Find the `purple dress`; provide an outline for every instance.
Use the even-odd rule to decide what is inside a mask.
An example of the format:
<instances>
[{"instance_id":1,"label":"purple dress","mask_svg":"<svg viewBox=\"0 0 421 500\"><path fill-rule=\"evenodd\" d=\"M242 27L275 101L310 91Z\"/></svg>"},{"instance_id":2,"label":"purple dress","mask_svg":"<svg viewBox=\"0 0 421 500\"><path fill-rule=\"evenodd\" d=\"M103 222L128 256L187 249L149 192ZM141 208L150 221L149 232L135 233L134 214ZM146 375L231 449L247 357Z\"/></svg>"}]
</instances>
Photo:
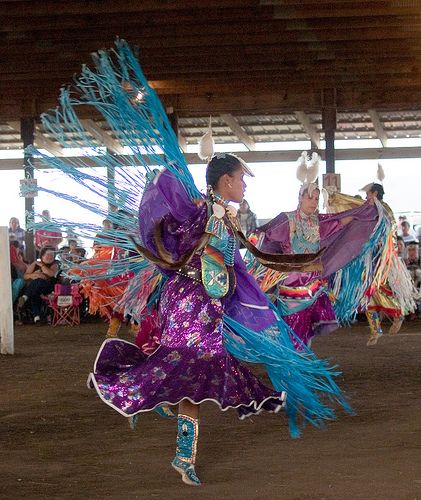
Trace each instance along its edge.
<instances>
[{"instance_id":1,"label":"purple dress","mask_svg":"<svg viewBox=\"0 0 421 500\"><path fill-rule=\"evenodd\" d=\"M159 316L162 335L160 345L152 355L147 356L136 346L123 340L109 339L104 342L97 357L94 370L89 379L103 401L125 416L130 416L143 411L149 411L162 404L176 404L183 400L199 403L208 400L215 402L221 409L236 408L241 418L264 410L276 412L284 405L285 393L277 392L261 383L252 373L225 349L223 338L223 317L224 313L248 327L263 330L275 322L274 313L267 307L267 300L254 281L248 274L237 249L234 267L237 285L233 295L222 299L211 298L201 283L174 272L166 272L167 280L161 294L159 305ZM156 221L163 220L163 241L174 259L178 259L192 247L203 233L207 217L207 206L198 207L190 201L183 187L168 171L164 171L146 190L140 208L139 216L141 241L148 249L155 251L152 235ZM196 254L189 265L200 270L200 259Z\"/></svg>"},{"instance_id":2,"label":"purple dress","mask_svg":"<svg viewBox=\"0 0 421 500\"><path fill-rule=\"evenodd\" d=\"M298 272L288 273L278 284L276 293L278 309L284 320L292 329L298 337L292 339L298 349L303 344L309 345L314 336L332 332L339 326L330 297L328 277L343 267L358 255L362 246L369 238L375 226L378 214L375 207L367 203L358 208L337 214L315 214L307 216L299 210L292 212L282 213L258 230L264 234L261 247L263 251L274 253L301 253L316 252L323 248L322 262L324 267L323 272L302 273ZM351 215L353 220L346 225L341 224L341 219Z\"/></svg>"}]
</instances>

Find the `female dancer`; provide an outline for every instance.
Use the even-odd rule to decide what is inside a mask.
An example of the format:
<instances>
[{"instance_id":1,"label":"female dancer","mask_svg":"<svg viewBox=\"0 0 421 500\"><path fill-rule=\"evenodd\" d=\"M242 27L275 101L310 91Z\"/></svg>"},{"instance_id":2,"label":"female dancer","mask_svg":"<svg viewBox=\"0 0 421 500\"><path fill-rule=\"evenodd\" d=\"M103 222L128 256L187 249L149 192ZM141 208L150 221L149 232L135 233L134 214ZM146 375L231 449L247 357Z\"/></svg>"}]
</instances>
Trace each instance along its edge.
<instances>
[{"instance_id":1,"label":"female dancer","mask_svg":"<svg viewBox=\"0 0 421 500\"><path fill-rule=\"evenodd\" d=\"M115 310L115 305L121 295L125 292L129 278L127 274L108 278L107 274L112 267L116 260L118 260L122 250L110 242L106 244L97 242L94 245L94 253L93 257L83 262L73 266L68 273L71 278L79 281L80 290L82 295L89 300L89 314L98 314L110 323L106 335L107 338L117 337L123 318L122 313Z\"/></svg>"},{"instance_id":2,"label":"female dancer","mask_svg":"<svg viewBox=\"0 0 421 500\"><path fill-rule=\"evenodd\" d=\"M285 321L299 337L295 342L296 346L309 345L315 335L332 332L339 326L332 302L338 301L337 308L341 321L349 321L356 312L359 300L363 300L364 295L362 292L369 282L369 276L373 273L363 273L361 268L358 275L347 282L341 277L341 287L345 287L347 296L354 295L353 300L344 301L333 295L334 284L328 278L359 256L359 261L363 260L361 253L364 243L369 243L365 251L371 250L378 253L378 243L384 235L372 234L377 223L378 213L373 205L365 204L361 208L335 214L319 214L318 210L320 190L315 182L318 174L318 157L315 153L310 164L307 168L306 152L302 154L298 168L297 176L303 183L299 192L299 201L297 209L291 212L281 213L267 224L259 228L261 247L265 251L295 254L313 252L324 249L322 259L324 266L323 271L290 273L279 275L277 287L274 293L279 311ZM361 292L355 296L354 291L357 286ZM345 311L339 308L345 305Z\"/></svg>"},{"instance_id":3,"label":"female dancer","mask_svg":"<svg viewBox=\"0 0 421 500\"><path fill-rule=\"evenodd\" d=\"M299 435L297 417L318 427L335 416L333 410L327 403L336 401L349 409L333 379L336 374L309 350L298 353L292 345L286 325L276 315L255 281L247 272L237 248L235 215L228 201L241 202L245 188L244 175L250 174L247 166L234 155L220 154L212 158L207 167L208 196L203 197L194 184L162 106L143 75L135 57L124 41L117 41L115 53L101 52L95 56L96 70L84 67L77 86L80 98L63 91L62 109L44 118L43 123L60 141L64 136L63 127L69 127L74 133L71 137L79 144L90 144L90 139L78 122L75 111L81 103L93 105L107 120L116 134L132 147L134 158L138 163L127 186L110 184L105 185L117 201L124 196L126 207L142 192L139 214L140 252L164 275L166 281L159 296L160 347L149 356L134 344L118 339L104 340L89 381L104 402L128 418L163 406L179 404L177 448L172 464L187 484L200 485L195 469L199 421L199 404L206 399L215 402L221 409L236 408L241 418L266 410L276 412L285 404L285 393L288 392L287 412L293 436ZM274 268L301 269L314 261L314 256L272 256L260 252L259 257ZM104 182L58 159L44 157L44 162L62 169L81 182L87 182L92 192L94 182L98 182L98 193L104 193ZM274 388L266 387L243 365L242 361L263 364ZM99 165L117 168L124 161L107 154L89 158ZM128 169L121 168L121 176L129 177ZM138 183L134 180L139 170L143 170ZM161 165L156 175L150 166ZM146 178L150 181L148 185L141 184Z\"/></svg>"},{"instance_id":4,"label":"female dancer","mask_svg":"<svg viewBox=\"0 0 421 500\"><path fill-rule=\"evenodd\" d=\"M253 278L249 276L238 252L230 219L232 207L227 205L227 201L241 202L245 187L244 176L247 172L246 167L236 156L223 154L215 156L208 165L207 182L210 187L207 202L192 203L182 185L165 169L146 190L139 211L140 233L142 241L148 249L166 257L162 262L167 281L160 298L159 313L161 333L160 347L149 357L144 356L138 348L124 341L109 341L103 344L90 380L103 401L127 416L168 404L179 404L177 450L172 466L182 474L183 481L189 484L201 484L194 470L199 424L199 404L206 400L214 401L221 409L236 408L241 418L266 410L277 412L284 403L286 386L304 383L305 366L295 375L291 372L291 379L283 388L277 375L281 369L290 370L281 358L294 352L292 346L288 347L288 333L279 330L279 323ZM258 347L258 343L267 343L268 355L273 358L267 368L277 391L264 386L238 359L267 363L269 359L262 353L254 352ZM169 262L182 262L185 255L191 255L191 259L170 270L164 265ZM157 239L156 224L160 224L161 237ZM300 403L305 406L311 403L302 399ZM284 344L280 350L281 336Z\"/></svg>"}]
</instances>

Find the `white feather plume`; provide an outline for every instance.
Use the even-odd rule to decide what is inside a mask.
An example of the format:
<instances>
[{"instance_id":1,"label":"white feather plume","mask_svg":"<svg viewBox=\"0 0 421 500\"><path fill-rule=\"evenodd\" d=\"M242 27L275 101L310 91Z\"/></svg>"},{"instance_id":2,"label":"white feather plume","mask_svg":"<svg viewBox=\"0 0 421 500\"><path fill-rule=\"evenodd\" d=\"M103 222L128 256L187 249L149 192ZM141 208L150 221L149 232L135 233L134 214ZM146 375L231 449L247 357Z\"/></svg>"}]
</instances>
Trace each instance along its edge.
<instances>
[{"instance_id":1,"label":"white feather plume","mask_svg":"<svg viewBox=\"0 0 421 500\"><path fill-rule=\"evenodd\" d=\"M298 159L297 164L297 168L296 175L297 179L303 183L306 181L307 177L307 153L305 150Z\"/></svg>"},{"instance_id":2,"label":"white feather plume","mask_svg":"<svg viewBox=\"0 0 421 500\"><path fill-rule=\"evenodd\" d=\"M329 193L327 189L323 188L322 188L321 192L323 200L323 208L326 209L327 213L331 213L331 207L329 203Z\"/></svg>"},{"instance_id":3,"label":"white feather plume","mask_svg":"<svg viewBox=\"0 0 421 500\"><path fill-rule=\"evenodd\" d=\"M215 144L212 135L211 116L209 120L209 125L208 129L199 142L199 150L198 154L199 158L205 161L209 161L212 157L214 153L214 148Z\"/></svg>"},{"instance_id":4,"label":"white feather plume","mask_svg":"<svg viewBox=\"0 0 421 500\"><path fill-rule=\"evenodd\" d=\"M319 166L320 158L319 156L315 151L312 155L311 161L309 163L307 170L307 182L310 183L314 183L316 180L318 176L319 172Z\"/></svg>"},{"instance_id":5,"label":"white feather plume","mask_svg":"<svg viewBox=\"0 0 421 500\"><path fill-rule=\"evenodd\" d=\"M378 162L377 177L381 184L382 183L385 177L385 173L383 168L381 164L379 163Z\"/></svg>"}]
</instances>

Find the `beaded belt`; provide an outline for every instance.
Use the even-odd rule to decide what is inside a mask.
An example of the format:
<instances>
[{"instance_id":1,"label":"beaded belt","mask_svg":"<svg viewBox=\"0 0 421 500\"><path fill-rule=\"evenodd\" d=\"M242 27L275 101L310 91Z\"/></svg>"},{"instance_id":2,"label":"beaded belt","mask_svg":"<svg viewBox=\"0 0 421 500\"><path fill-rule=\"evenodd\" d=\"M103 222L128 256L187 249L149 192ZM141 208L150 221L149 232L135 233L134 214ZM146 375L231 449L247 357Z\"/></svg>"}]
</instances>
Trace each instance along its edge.
<instances>
[{"instance_id":1,"label":"beaded belt","mask_svg":"<svg viewBox=\"0 0 421 500\"><path fill-rule=\"evenodd\" d=\"M279 285L278 289L281 294L285 296L298 298L303 297L312 297L321 287L326 285L326 281L318 279L304 286L293 287L287 286Z\"/></svg>"},{"instance_id":2,"label":"beaded belt","mask_svg":"<svg viewBox=\"0 0 421 500\"><path fill-rule=\"evenodd\" d=\"M180 275L188 278L199 283L203 283L202 282L201 270L190 266L186 265L176 271L176 273Z\"/></svg>"}]
</instances>

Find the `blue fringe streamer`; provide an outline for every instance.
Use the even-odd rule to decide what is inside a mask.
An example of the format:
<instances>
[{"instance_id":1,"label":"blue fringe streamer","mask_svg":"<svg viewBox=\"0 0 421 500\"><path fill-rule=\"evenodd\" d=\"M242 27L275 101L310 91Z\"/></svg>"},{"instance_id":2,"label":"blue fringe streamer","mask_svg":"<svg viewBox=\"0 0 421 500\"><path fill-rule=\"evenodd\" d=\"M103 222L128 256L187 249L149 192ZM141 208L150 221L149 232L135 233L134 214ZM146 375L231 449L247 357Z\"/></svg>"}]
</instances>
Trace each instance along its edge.
<instances>
[{"instance_id":1,"label":"blue fringe streamer","mask_svg":"<svg viewBox=\"0 0 421 500\"><path fill-rule=\"evenodd\" d=\"M102 50L92 55L95 67L84 66L72 87L62 88L59 100L60 106L41 116L44 129L64 148L79 148L86 152L82 157L53 157L33 147L28 147L24 154L32 156L32 164L37 169L49 168L63 173L84 189L86 193L78 197L39 185L38 190L74 203L126 229L134 235L138 235L137 216L139 203L147 180L156 168L167 168L182 182L191 198L201 197L190 173L174 132L158 96L148 83L133 52L126 41L117 39L113 50ZM79 119L77 112L81 106L94 108L110 127L117 150L129 154L116 154L97 142L94 123ZM123 238L122 247L133 250L133 245ZM95 232L91 229L89 237L94 238ZM108 211L108 205L114 206L114 211ZM22 194L31 190L23 187ZM86 227L77 229L86 232Z\"/></svg>"},{"instance_id":2,"label":"blue fringe streamer","mask_svg":"<svg viewBox=\"0 0 421 500\"><path fill-rule=\"evenodd\" d=\"M379 202L377 206L379 210L379 219L370 238L363 246L359 255L345 266L345 267L330 277L329 282L330 288L337 292L335 294L334 310L337 318L341 325L348 325L354 321L358 312L359 308L364 308L365 304L365 296L368 286L373 282L383 249L387 240L390 225L384 213L383 208Z\"/></svg>"},{"instance_id":3,"label":"blue fringe streamer","mask_svg":"<svg viewBox=\"0 0 421 500\"><path fill-rule=\"evenodd\" d=\"M336 368L329 366L327 361L319 359L308 347L302 345L302 351L297 351L294 347L290 337L299 339L283 320L279 319L274 327L261 332L257 332L245 327L228 316L224 316L224 344L229 352L237 358L245 362L263 364L275 390L287 392L287 398L286 411L288 416L290 435L295 438L300 436L301 429L307 422L321 429L326 421L335 420L335 410L327 403L340 404L348 414L355 414L333 379L341 374ZM269 305L276 312L275 306Z\"/></svg>"}]
</instances>

